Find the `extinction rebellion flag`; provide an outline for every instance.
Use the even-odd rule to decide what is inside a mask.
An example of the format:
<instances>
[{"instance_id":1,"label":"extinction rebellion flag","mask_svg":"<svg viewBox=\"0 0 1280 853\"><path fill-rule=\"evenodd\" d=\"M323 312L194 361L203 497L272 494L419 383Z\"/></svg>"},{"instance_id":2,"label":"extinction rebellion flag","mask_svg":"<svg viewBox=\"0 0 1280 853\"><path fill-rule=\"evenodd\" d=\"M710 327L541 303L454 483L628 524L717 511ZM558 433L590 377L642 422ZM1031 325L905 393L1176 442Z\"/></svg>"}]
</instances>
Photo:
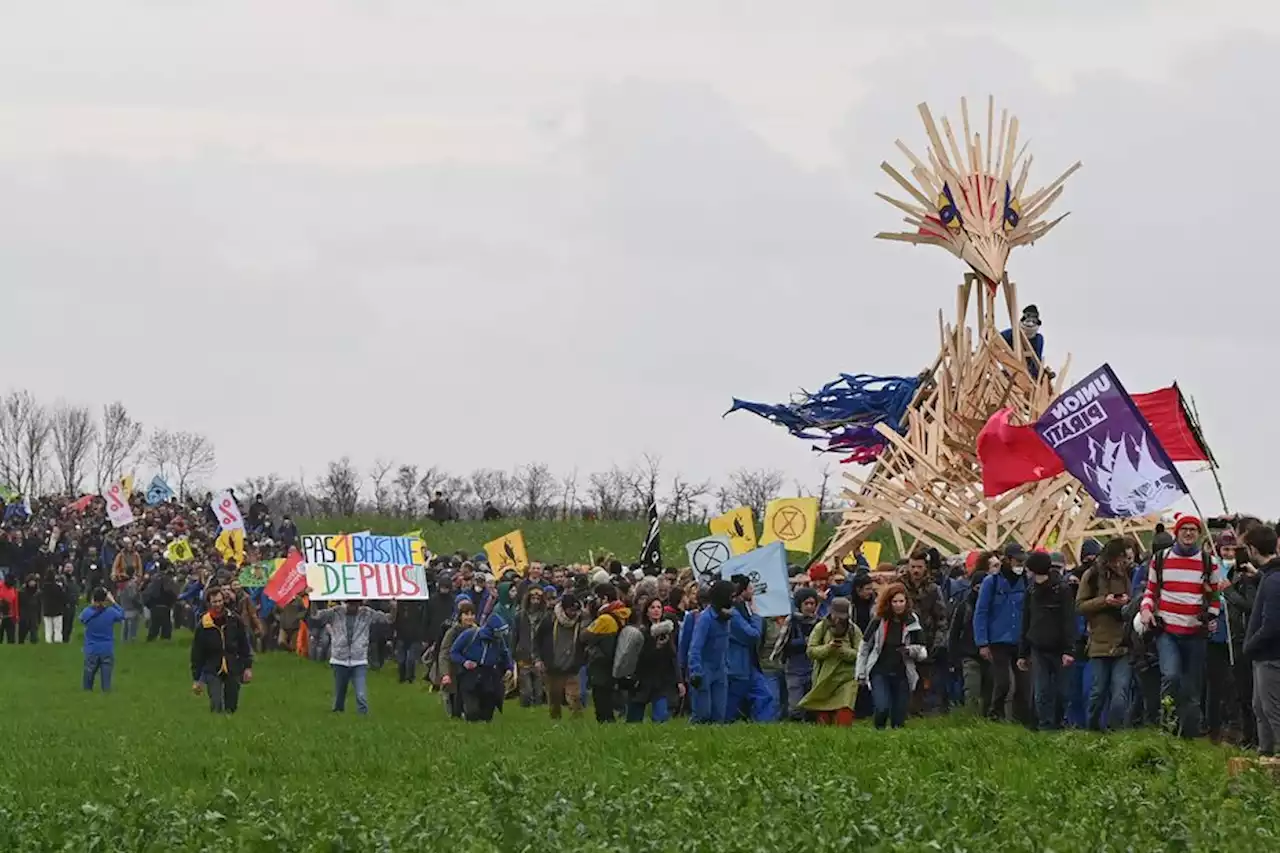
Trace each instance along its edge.
<instances>
[{"instance_id":1,"label":"extinction rebellion flag","mask_svg":"<svg viewBox=\"0 0 1280 853\"><path fill-rule=\"evenodd\" d=\"M1058 397L1036 423L1035 430L1044 442L1061 460L1066 470L1079 480L1099 505L1098 515L1106 517L1137 517L1163 512L1188 493L1188 488L1156 435L1110 367L1104 364Z\"/></svg>"},{"instance_id":2,"label":"extinction rebellion flag","mask_svg":"<svg viewBox=\"0 0 1280 853\"><path fill-rule=\"evenodd\" d=\"M648 575L656 575L661 573L663 567L660 544L659 518L655 500L650 505L648 511L648 530L638 559L635 568L640 568Z\"/></svg>"}]
</instances>

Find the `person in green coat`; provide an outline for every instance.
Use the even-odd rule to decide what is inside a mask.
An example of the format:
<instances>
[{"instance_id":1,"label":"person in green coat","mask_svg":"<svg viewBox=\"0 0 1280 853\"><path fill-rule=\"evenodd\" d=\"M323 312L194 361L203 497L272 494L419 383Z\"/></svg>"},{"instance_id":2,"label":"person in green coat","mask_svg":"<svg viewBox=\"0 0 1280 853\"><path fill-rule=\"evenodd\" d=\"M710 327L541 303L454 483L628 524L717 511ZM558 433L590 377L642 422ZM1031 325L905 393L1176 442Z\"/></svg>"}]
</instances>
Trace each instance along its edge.
<instances>
[{"instance_id":1,"label":"person in green coat","mask_svg":"<svg viewBox=\"0 0 1280 853\"><path fill-rule=\"evenodd\" d=\"M814 663L811 689L799 702L798 708L816 712L819 724L849 726L853 722L858 683L855 674L857 658L862 641L861 630L851 621L851 605L849 599L840 597L832 600L828 615L815 626L807 641L806 654Z\"/></svg>"}]
</instances>

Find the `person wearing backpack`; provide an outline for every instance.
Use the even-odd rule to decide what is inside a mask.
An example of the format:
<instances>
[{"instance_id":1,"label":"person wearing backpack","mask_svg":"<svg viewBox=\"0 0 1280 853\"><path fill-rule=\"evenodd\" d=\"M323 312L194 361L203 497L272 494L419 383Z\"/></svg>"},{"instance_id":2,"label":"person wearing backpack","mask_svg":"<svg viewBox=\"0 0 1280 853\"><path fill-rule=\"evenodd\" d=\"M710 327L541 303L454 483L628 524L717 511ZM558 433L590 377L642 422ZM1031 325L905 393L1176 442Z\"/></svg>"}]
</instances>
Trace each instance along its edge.
<instances>
[{"instance_id":1,"label":"person wearing backpack","mask_svg":"<svg viewBox=\"0 0 1280 853\"><path fill-rule=\"evenodd\" d=\"M630 618L631 610L623 601L619 600L617 590L613 585L605 583L596 586L595 595L600 603L596 617L583 632L582 641L585 648L588 684L597 722L614 722L618 703L614 674L614 661L620 633Z\"/></svg>"},{"instance_id":2,"label":"person wearing backpack","mask_svg":"<svg viewBox=\"0 0 1280 853\"><path fill-rule=\"evenodd\" d=\"M1043 732L1062 728L1067 684L1066 669L1074 663L1073 652L1076 640L1076 627L1073 595L1070 587L1053 568L1050 555L1038 552L1028 556L1026 568L1033 580L1025 596L1019 655L1017 665L1020 670L1033 672L1034 702L1038 729Z\"/></svg>"},{"instance_id":3,"label":"person wearing backpack","mask_svg":"<svg viewBox=\"0 0 1280 853\"><path fill-rule=\"evenodd\" d=\"M1175 522L1173 532L1175 543L1169 550L1155 553L1138 617L1146 632L1155 632L1161 672L1161 699L1172 699L1176 710L1178 734L1184 738L1194 738L1200 735L1201 710L1200 703L1209 635L1216 630L1220 609L1218 592L1222 587L1222 573L1208 552L1201 548L1202 523L1194 516L1181 514Z\"/></svg>"},{"instance_id":4,"label":"person wearing backpack","mask_svg":"<svg viewBox=\"0 0 1280 853\"><path fill-rule=\"evenodd\" d=\"M797 590L793 598L794 611L783 626L771 654L771 659L782 663L787 685L787 713L790 720L800 722L810 718L811 714L799 706L800 701L812 686L813 663L806 653L807 642L818 621L817 615L818 595L812 588L804 587Z\"/></svg>"},{"instance_id":5,"label":"person wearing backpack","mask_svg":"<svg viewBox=\"0 0 1280 853\"><path fill-rule=\"evenodd\" d=\"M1132 672L1130 656L1132 645L1126 640L1126 623L1123 616L1124 607L1130 602L1130 574L1135 547L1129 539L1117 538L1107 542L1097 560L1082 576L1076 595L1076 608L1086 619L1088 630L1086 650L1090 665L1091 682L1088 700L1086 726L1092 731L1101 731L1104 714L1110 730L1124 729L1128 723Z\"/></svg>"},{"instance_id":6,"label":"person wearing backpack","mask_svg":"<svg viewBox=\"0 0 1280 853\"><path fill-rule=\"evenodd\" d=\"M450 653L451 661L459 668L458 691L462 701L463 717L469 722L490 722L495 711L502 712L505 695L503 677L512 664L508 646L510 629L499 613L493 612L483 625L468 627L455 638Z\"/></svg>"}]
</instances>

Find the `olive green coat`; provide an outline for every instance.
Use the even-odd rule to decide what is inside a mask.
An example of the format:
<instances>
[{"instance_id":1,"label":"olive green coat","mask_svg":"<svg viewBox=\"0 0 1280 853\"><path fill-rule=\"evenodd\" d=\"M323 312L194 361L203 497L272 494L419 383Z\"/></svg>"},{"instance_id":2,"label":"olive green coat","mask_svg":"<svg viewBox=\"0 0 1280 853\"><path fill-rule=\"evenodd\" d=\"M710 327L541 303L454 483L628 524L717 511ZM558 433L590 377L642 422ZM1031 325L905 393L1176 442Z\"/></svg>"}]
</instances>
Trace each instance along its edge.
<instances>
[{"instance_id":1,"label":"olive green coat","mask_svg":"<svg viewBox=\"0 0 1280 853\"><path fill-rule=\"evenodd\" d=\"M855 672L858 653L862 640L861 632L855 624L851 624L844 643L835 649L830 646L830 621L824 618L814 628L808 640L805 653L813 661L812 688L798 703L798 707L810 711L833 711L845 708L854 709L858 688Z\"/></svg>"}]
</instances>

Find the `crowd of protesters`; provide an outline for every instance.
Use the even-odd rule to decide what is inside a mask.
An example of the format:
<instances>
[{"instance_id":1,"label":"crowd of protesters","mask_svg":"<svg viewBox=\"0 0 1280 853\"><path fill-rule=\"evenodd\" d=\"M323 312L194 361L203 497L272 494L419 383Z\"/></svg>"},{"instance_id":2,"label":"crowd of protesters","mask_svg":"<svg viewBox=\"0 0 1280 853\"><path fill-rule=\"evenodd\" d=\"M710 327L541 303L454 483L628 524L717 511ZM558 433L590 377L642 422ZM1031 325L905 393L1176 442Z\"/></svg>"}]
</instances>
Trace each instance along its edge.
<instances>
[{"instance_id":1,"label":"crowd of protesters","mask_svg":"<svg viewBox=\"0 0 1280 853\"><path fill-rule=\"evenodd\" d=\"M83 624L86 690L97 675L109 690L117 621L121 643L138 640L145 620L148 641L170 639L175 624L191 629L193 691L208 693L212 710L234 712L256 654L279 649L331 664L336 712L353 688L358 712L368 713L367 671L394 659L400 683L413 684L422 665L424 683L441 694L451 717L486 722L512 697L524 706L546 705L553 720L591 708L597 721L688 718L703 723L795 721L846 726L865 717L878 728L904 726L913 715L964 712L1039 729L1163 726L1185 737L1209 736L1273 755L1280 726L1280 570L1275 529L1248 517L1212 524L1181 515L1168 531L1160 527L1148 547L1128 538L1084 542L1079 561L1019 546L943 558L934 548L915 551L901 564L792 567L793 614L765 619L756 614L752 583L744 576L699 584L688 570L629 570L613 559L598 566L530 565L526 572L492 573L483 555L434 555L426 569L433 594L425 601L320 603L301 595L281 607L238 581L241 564L285 555L299 534L289 517L274 520L259 496L246 512L245 554L227 552L207 500L147 505L135 494L136 523L122 531L112 529L99 500L77 507L52 498L5 507L0 551L0 642L64 642ZM173 542L190 544L189 559L175 561Z\"/></svg>"}]
</instances>

